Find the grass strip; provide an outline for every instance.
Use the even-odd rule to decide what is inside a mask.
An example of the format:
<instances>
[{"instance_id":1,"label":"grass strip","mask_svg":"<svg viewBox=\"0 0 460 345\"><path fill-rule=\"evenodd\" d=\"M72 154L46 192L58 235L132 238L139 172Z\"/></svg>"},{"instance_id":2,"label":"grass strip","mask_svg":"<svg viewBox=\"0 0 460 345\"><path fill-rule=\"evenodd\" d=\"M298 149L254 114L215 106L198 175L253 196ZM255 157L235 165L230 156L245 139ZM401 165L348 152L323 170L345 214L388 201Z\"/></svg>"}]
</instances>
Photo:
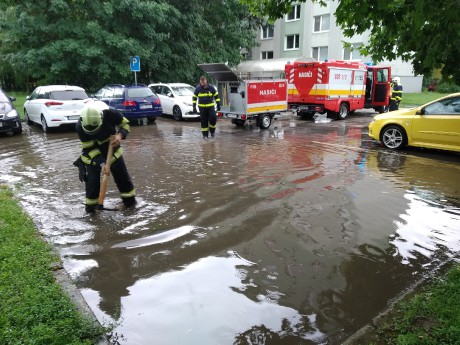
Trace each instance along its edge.
<instances>
[{"instance_id":1,"label":"grass strip","mask_svg":"<svg viewBox=\"0 0 460 345\"><path fill-rule=\"evenodd\" d=\"M436 278L433 282L420 289L420 291L396 305L392 318L387 320L384 324L378 326L374 334L374 339L366 344L378 345L382 344L391 345L456 345L460 344L460 266L459 264L440 278Z\"/></svg>"},{"instance_id":2,"label":"grass strip","mask_svg":"<svg viewBox=\"0 0 460 345\"><path fill-rule=\"evenodd\" d=\"M437 99L448 95L449 94L445 94L436 92L431 92L423 91L425 92L415 93L405 93L403 92L402 100L400 106L400 108L412 107L416 107Z\"/></svg>"},{"instance_id":3,"label":"grass strip","mask_svg":"<svg viewBox=\"0 0 460 345\"><path fill-rule=\"evenodd\" d=\"M56 282L51 268L54 263L59 262L59 258L50 245L41 238L31 219L25 214L15 199L11 190L4 185L0 185L0 344L41 344L45 345L60 344L97 344L107 330L95 324L91 318L80 313L69 297Z\"/></svg>"}]
</instances>

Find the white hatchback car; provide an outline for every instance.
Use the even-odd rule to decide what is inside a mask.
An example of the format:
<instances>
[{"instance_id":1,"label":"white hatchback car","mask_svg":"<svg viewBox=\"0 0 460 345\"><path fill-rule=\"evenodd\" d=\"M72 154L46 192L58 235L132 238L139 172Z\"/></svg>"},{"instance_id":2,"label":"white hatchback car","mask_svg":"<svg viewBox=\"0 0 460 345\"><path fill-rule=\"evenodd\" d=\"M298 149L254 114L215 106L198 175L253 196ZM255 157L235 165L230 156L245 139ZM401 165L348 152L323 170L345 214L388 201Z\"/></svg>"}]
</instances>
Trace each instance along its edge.
<instances>
[{"instance_id":1,"label":"white hatchback car","mask_svg":"<svg viewBox=\"0 0 460 345\"><path fill-rule=\"evenodd\" d=\"M193 113L192 101L195 87L184 83L156 83L147 85L156 93L160 99L163 112L163 114L171 115L178 121L184 118L198 118L201 116L197 113Z\"/></svg>"},{"instance_id":2,"label":"white hatchback car","mask_svg":"<svg viewBox=\"0 0 460 345\"><path fill-rule=\"evenodd\" d=\"M54 128L64 126L75 126L79 119L81 110L86 102L91 100L83 88L77 86L61 85L49 85L47 86L38 86L26 99L24 106L24 115L25 119L29 125L37 123L42 125L44 132L47 132L50 128Z\"/></svg>"}]
</instances>

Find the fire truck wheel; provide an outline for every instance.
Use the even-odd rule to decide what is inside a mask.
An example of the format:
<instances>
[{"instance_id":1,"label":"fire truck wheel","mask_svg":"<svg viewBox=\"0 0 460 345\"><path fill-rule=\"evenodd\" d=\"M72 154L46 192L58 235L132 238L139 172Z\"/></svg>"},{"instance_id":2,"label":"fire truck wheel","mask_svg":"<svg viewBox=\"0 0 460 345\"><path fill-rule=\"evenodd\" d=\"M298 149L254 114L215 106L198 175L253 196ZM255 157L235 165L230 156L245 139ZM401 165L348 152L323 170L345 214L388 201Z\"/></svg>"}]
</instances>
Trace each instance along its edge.
<instances>
[{"instance_id":1,"label":"fire truck wheel","mask_svg":"<svg viewBox=\"0 0 460 345\"><path fill-rule=\"evenodd\" d=\"M261 129L266 129L270 127L271 123L271 116L267 114L262 114L258 116L258 124Z\"/></svg>"},{"instance_id":2,"label":"fire truck wheel","mask_svg":"<svg viewBox=\"0 0 460 345\"><path fill-rule=\"evenodd\" d=\"M344 103L343 102L340 106L339 111L337 114L337 120L344 120L347 116L348 118L349 113L349 109L348 104Z\"/></svg>"}]
</instances>

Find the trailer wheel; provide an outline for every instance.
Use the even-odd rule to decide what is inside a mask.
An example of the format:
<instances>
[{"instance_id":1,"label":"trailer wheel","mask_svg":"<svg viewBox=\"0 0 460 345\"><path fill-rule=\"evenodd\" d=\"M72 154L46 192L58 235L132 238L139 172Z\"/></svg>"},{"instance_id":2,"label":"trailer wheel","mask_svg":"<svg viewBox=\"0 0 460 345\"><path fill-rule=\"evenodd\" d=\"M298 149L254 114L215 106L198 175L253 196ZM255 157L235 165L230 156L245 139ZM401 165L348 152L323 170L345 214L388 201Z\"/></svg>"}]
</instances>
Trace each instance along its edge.
<instances>
[{"instance_id":1,"label":"trailer wheel","mask_svg":"<svg viewBox=\"0 0 460 345\"><path fill-rule=\"evenodd\" d=\"M339 111L337 114L337 120L344 120L347 116L348 118L349 113L350 113L348 104L346 103L341 103L339 110Z\"/></svg>"},{"instance_id":2,"label":"trailer wheel","mask_svg":"<svg viewBox=\"0 0 460 345\"><path fill-rule=\"evenodd\" d=\"M262 114L258 116L258 124L261 129L266 129L270 127L272 118L271 117L269 114Z\"/></svg>"}]
</instances>

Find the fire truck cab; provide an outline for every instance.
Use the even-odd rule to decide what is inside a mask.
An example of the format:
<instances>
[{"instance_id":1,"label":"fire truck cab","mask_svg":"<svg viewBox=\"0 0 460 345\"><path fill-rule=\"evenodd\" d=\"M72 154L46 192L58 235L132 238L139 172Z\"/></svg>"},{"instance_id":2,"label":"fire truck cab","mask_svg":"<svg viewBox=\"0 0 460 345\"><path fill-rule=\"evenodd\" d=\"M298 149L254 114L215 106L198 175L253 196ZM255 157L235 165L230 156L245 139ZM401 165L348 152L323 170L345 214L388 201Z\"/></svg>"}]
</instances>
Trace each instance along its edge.
<instances>
[{"instance_id":1,"label":"fire truck cab","mask_svg":"<svg viewBox=\"0 0 460 345\"><path fill-rule=\"evenodd\" d=\"M317 112L322 114L327 113L328 117L340 120L344 119L353 111L365 108L372 108L381 114L389 102L391 74L391 68L383 66L369 66L361 62L333 60L324 62L310 61L306 62L296 61L285 65L285 74L288 81L288 108L297 110L297 114L302 117L311 118Z\"/></svg>"}]
</instances>

